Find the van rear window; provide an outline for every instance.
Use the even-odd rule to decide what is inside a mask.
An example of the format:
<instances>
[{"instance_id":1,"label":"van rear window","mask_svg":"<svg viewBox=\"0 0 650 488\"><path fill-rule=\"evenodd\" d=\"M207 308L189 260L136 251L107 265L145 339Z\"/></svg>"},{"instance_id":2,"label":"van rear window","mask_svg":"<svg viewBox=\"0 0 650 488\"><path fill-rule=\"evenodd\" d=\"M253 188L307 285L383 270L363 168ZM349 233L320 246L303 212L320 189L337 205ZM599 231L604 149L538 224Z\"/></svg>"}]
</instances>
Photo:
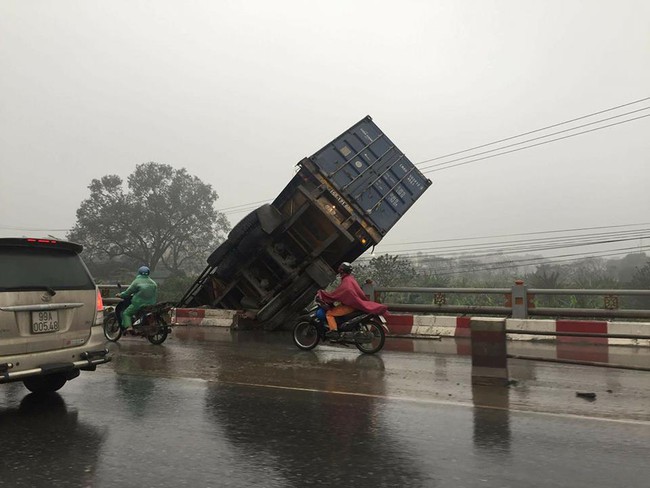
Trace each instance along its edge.
<instances>
[{"instance_id":1,"label":"van rear window","mask_svg":"<svg viewBox=\"0 0 650 488\"><path fill-rule=\"evenodd\" d=\"M73 289L94 289L95 285L80 257L76 253L64 250L33 247L4 247L0 248L0 290L5 289L17 290L38 287L49 287L56 290Z\"/></svg>"}]
</instances>

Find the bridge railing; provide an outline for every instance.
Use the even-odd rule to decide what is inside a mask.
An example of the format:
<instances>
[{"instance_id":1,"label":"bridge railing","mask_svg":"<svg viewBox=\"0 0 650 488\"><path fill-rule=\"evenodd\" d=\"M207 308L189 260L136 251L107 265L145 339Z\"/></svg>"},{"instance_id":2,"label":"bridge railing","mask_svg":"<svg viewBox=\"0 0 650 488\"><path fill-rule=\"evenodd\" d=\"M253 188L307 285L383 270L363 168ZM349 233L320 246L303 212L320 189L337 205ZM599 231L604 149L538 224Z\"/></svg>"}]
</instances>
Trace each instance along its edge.
<instances>
[{"instance_id":1,"label":"bridge railing","mask_svg":"<svg viewBox=\"0 0 650 488\"><path fill-rule=\"evenodd\" d=\"M648 297L650 302L650 290L602 289L539 289L529 288L521 281L516 281L512 287L504 288L382 287L367 283L363 285L364 292L375 300L387 304L390 310L396 312L502 316L520 319L536 317L610 318L615 319L650 319L650 309L630 309L621 307L622 303L621 297ZM538 305L538 299L543 296L577 297L582 296L602 297L602 308L562 307L542 307ZM127 285L113 284L98 284L105 304L115 304L121 300L114 295L121 290L126 289ZM464 295L481 295L489 297L492 302L502 302L498 305L476 305L448 304ZM430 295L429 303L390 303L390 294L404 294L407 301L410 295Z\"/></svg>"},{"instance_id":2,"label":"bridge railing","mask_svg":"<svg viewBox=\"0 0 650 488\"><path fill-rule=\"evenodd\" d=\"M123 285L119 284L97 284L101 294L103 301L105 305L113 305L119 303L122 299L115 297L116 294L128 288L128 285Z\"/></svg>"},{"instance_id":3,"label":"bridge railing","mask_svg":"<svg viewBox=\"0 0 650 488\"><path fill-rule=\"evenodd\" d=\"M634 309L622 307L622 297L650 297L650 290L604 289L541 289L529 288L519 279L511 288L437 288L415 287L380 287L367 283L362 287L367 295L389 306L390 310L399 312L453 314L509 316L513 318L526 319L533 317L566 317L628 319L650 319L650 308ZM548 307L539 305L540 298L545 296L566 297L602 297L602 308L582 308L576 306ZM457 301L461 295L484 295L492 302L502 301L500 305L475 305L449 304L450 301ZM410 299L409 295L430 295L430 303L404 303ZM400 303L392 303L390 295L397 293L407 295Z\"/></svg>"}]
</instances>

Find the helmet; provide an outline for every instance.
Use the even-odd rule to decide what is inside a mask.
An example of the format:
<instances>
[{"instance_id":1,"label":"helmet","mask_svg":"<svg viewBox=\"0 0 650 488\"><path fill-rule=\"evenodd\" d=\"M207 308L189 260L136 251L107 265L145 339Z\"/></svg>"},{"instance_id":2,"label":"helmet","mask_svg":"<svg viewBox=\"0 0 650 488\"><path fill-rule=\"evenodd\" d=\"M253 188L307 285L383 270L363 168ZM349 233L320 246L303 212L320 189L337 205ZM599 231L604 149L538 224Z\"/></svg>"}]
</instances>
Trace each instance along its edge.
<instances>
[{"instance_id":1,"label":"helmet","mask_svg":"<svg viewBox=\"0 0 650 488\"><path fill-rule=\"evenodd\" d=\"M352 265L348 262L344 262L339 265L339 266L337 271L340 273L351 274L353 270L353 269Z\"/></svg>"},{"instance_id":2,"label":"helmet","mask_svg":"<svg viewBox=\"0 0 650 488\"><path fill-rule=\"evenodd\" d=\"M141 266L138 270L138 274L148 276L150 273L150 269L146 266Z\"/></svg>"}]
</instances>

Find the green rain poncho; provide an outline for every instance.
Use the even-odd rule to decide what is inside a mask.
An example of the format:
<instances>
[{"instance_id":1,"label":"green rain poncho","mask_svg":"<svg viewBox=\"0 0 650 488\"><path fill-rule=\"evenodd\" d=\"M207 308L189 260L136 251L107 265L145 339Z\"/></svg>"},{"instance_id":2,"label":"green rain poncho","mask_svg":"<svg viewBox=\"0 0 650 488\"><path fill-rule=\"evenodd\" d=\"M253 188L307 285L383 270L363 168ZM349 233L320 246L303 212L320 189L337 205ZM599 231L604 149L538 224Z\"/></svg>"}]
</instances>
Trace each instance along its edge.
<instances>
[{"instance_id":1,"label":"green rain poncho","mask_svg":"<svg viewBox=\"0 0 650 488\"><path fill-rule=\"evenodd\" d=\"M142 308L147 305L155 304L157 299L157 285L148 275L138 275L124 292L117 294L121 298L132 297L131 303L124 311L122 315L122 324L123 328L127 328L131 326L133 316Z\"/></svg>"}]
</instances>

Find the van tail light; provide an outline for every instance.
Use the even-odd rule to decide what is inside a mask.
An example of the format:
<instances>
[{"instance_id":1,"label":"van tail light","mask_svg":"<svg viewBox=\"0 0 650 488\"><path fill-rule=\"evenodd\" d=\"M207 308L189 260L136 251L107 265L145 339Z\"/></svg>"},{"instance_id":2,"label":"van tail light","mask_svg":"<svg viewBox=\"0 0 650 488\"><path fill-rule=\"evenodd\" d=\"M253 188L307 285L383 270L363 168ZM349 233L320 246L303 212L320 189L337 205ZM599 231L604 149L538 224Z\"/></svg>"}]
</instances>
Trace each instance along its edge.
<instances>
[{"instance_id":1,"label":"van tail light","mask_svg":"<svg viewBox=\"0 0 650 488\"><path fill-rule=\"evenodd\" d=\"M46 239L39 239L29 238L25 240L30 243L49 244L57 244L57 242L56 240Z\"/></svg>"},{"instance_id":2,"label":"van tail light","mask_svg":"<svg viewBox=\"0 0 650 488\"><path fill-rule=\"evenodd\" d=\"M96 309L98 312L102 312L104 307L103 306L103 301L100 290L98 288L97 290Z\"/></svg>"}]
</instances>

